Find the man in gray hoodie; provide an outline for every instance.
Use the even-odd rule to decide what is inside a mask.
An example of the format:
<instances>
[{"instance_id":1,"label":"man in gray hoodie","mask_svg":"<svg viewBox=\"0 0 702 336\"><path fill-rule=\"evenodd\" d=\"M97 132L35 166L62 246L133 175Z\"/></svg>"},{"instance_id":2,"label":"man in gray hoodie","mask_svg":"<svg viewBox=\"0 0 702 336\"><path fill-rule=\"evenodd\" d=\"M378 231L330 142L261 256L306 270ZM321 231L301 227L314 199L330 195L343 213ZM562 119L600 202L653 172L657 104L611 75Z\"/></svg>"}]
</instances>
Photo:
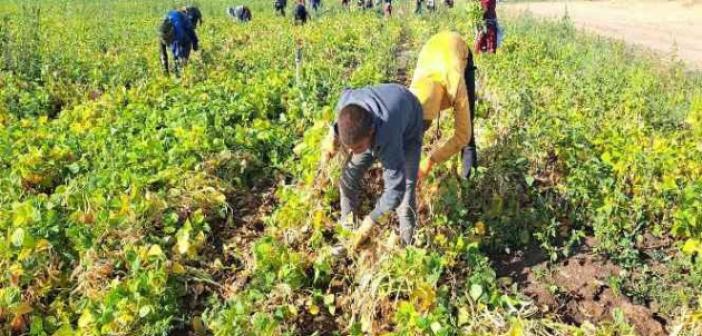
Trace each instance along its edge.
<instances>
[{"instance_id":1,"label":"man in gray hoodie","mask_svg":"<svg viewBox=\"0 0 702 336\"><path fill-rule=\"evenodd\" d=\"M337 117L323 149L323 163L334 156L339 147L343 147L352 156L342 170L340 187L341 191L341 222L347 228L353 229L353 212L357 210L362 177L376 159L382 163L383 169L384 191L371 213L365 217L361 225L355 232L351 248L357 248L367 237L374 225L392 211L397 211L400 224L400 238L405 245L411 244L416 223L416 194L415 190L424 132L422 107L416 97L403 86L395 84L384 84L358 89L350 89L343 92L337 107Z\"/></svg>"}]
</instances>

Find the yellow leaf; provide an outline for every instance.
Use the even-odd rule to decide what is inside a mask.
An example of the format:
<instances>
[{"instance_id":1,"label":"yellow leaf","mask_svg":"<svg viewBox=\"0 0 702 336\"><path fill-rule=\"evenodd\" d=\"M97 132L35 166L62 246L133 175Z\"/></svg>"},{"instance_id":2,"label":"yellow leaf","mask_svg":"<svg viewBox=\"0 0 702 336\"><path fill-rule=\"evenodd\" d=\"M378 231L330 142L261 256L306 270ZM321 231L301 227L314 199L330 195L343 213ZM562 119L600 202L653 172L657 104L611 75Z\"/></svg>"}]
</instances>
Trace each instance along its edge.
<instances>
[{"instance_id":1,"label":"yellow leaf","mask_svg":"<svg viewBox=\"0 0 702 336\"><path fill-rule=\"evenodd\" d=\"M520 319L513 319L512 322L513 322L507 335L510 336L520 336L524 335L522 323Z\"/></svg>"},{"instance_id":2,"label":"yellow leaf","mask_svg":"<svg viewBox=\"0 0 702 336\"><path fill-rule=\"evenodd\" d=\"M223 193L219 192L215 192L213 199L219 204L225 204L226 202L226 197Z\"/></svg>"},{"instance_id":3,"label":"yellow leaf","mask_svg":"<svg viewBox=\"0 0 702 336\"><path fill-rule=\"evenodd\" d=\"M441 233L437 233L434 238L434 242L439 246L445 246L447 242L447 239L445 235Z\"/></svg>"},{"instance_id":4,"label":"yellow leaf","mask_svg":"<svg viewBox=\"0 0 702 336\"><path fill-rule=\"evenodd\" d=\"M422 283L412 292L411 297L417 308L421 312L427 312L433 307L436 300L436 295L435 291L433 287L426 283Z\"/></svg>"},{"instance_id":5,"label":"yellow leaf","mask_svg":"<svg viewBox=\"0 0 702 336\"><path fill-rule=\"evenodd\" d=\"M464 307L460 307L458 313L458 325L461 326L468 324L470 320L470 314L466 308Z\"/></svg>"},{"instance_id":6,"label":"yellow leaf","mask_svg":"<svg viewBox=\"0 0 702 336\"><path fill-rule=\"evenodd\" d=\"M85 329L89 327L94 321L93 315L91 313L88 309L84 309L78 321L78 325L81 329Z\"/></svg>"},{"instance_id":7,"label":"yellow leaf","mask_svg":"<svg viewBox=\"0 0 702 336\"><path fill-rule=\"evenodd\" d=\"M698 253L702 252L702 248L701 243L699 239L688 239L682 248L682 251L687 254L691 254Z\"/></svg>"},{"instance_id":8,"label":"yellow leaf","mask_svg":"<svg viewBox=\"0 0 702 336\"><path fill-rule=\"evenodd\" d=\"M20 252L18 256L18 261L23 261L27 259L32 256L34 252L32 249L28 248L23 248Z\"/></svg>"},{"instance_id":9,"label":"yellow leaf","mask_svg":"<svg viewBox=\"0 0 702 336\"><path fill-rule=\"evenodd\" d=\"M431 330L436 334L437 334L441 331L442 327L440 323L438 322L433 322L430 327L431 327Z\"/></svg>"},{"instance_id":10,"label":"yellow leaf","mask_svg":"<svg viewBox=\"0 0 702 336\"><path fill-rule=\"evenodd\" d=\"M159 244L153 244L149 249L147 255L150 256L158 257L163 255L163 252Z\"/></svg>"},{"instance_id":11,"label":"yellow leaf","mask_svg":"<svg viewBox=\"0 0 702 336\"><path fill-rule=\"evenodd\" d=\"M189 235L183 235L178 237L177 242L177 249L180 254L187 254L190 248L190 244Z\"/></svg>"},{"instance_id":12,"label":"yellow leaf","mask_svg":"<svg viewBox=\"0 0 702 336\"><path fill-rule=\"evenodd\" d=\"M317 229L319 229L323 227L324 225L324 213L322 210L319 210L315 211L313 219L313 227Z\"/></svg>"},{"instance_id":13,"label":"yellow leaf","mask_svg":"<svg viewBox=\"0 0 702 336\"><path fill-rule=\"evenodd\" d=\"M171 269L172 273L180 275L186 273L184 266L177 262L173 262Z\"/></svg>"},{"instance_id":14,"label":"yellow leaf","mask_svg":"<svg viewBox=\"0 0 702 336\"><path fill-rule=\"evenodd\" d=\"M315 304L311 304L308 308L309 313L312 315L316 315L318 314L320 310L318 306Z\"/></svg>"},{"instance_id":15,"label":"yellow leaf","mask_svg":"<svg viewBox=\"0 0 702 336\"><path fill-rule=\"evenodd\" d=\"M483 221L479 221L475 224L474 229L475 233L479 236L483 236L487 233L487 229L486 225Z\"/></svg>"},{"instance_id":16,"label":"yellow leaf","mask_svg":"<svg viewBox=\"0 0 702 336\"><path fill-rule=\"evenodd\" d=\"M287 305L287 308L290 315L294 317L298 315L299 312L298 311L297 307L293 305Z\"/></svg>"},{"instance_id":17,"label":"yellow leaf","mask_svg":"<svg viewBox=\"0 0 702 336\"><path fill-rule=\"evenodd\" d=\"M24 271L22 265L18 263L15 263L11 265L9 269L11 275L18 277L22 276L24 273Z\"/></svg>"},{"instance_id":18,"label":"yellow leaf","mask_svg":"<svg viewBox=\"0 0 702 336\"><path fill-rule=\"evenodd\" d=\"M196 334L200 336L202 336L206 335L206 330L204 325L200 317L194 317L192 321L192 327Z\"/></svg>"},{"instance_id":19,"label":"yellow leaf","mask_svg":"<svg viewBox=\"0 0 702 336\"><path fill-rule=\"evenodd\" d=\"M24 303L22 303L12 309L12 312L16 315L24 315L29 313L33 311L33 309L30 304Z\"/></svg>"},{"instance_id":20,"label":"yellow leaf","mask_svg":"<svg viewBox=\"0 0 702 336\"><path fill-rule=\"evenodd\" d=\"M35 247L36 251L42 251L47 249L51 247L49 241L45 239L42 239L37 242Z\"/></svg>"}]
</instances>

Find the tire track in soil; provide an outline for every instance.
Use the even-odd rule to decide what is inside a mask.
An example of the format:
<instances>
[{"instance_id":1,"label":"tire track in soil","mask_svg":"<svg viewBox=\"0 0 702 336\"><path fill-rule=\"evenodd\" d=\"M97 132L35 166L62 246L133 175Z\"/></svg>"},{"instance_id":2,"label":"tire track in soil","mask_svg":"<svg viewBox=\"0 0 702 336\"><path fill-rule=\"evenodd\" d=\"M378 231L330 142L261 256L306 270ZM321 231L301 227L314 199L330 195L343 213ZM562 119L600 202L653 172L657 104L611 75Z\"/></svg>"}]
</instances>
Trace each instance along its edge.
<instances>
[{"instance_id":1,"label":"tire track in soil","mask_svg":"<svg viewBox=\"0 0 702 336\"><path fill-rule=\"evenodd\" d=\"M394 51L395 66L393 82L404 85L404 86L408 87L410 83L411 77L409 73L409 67L411 59L411 46L409 32L407 26L402 24L399 39L400 41Z\"/></svg>"}]
</instances>

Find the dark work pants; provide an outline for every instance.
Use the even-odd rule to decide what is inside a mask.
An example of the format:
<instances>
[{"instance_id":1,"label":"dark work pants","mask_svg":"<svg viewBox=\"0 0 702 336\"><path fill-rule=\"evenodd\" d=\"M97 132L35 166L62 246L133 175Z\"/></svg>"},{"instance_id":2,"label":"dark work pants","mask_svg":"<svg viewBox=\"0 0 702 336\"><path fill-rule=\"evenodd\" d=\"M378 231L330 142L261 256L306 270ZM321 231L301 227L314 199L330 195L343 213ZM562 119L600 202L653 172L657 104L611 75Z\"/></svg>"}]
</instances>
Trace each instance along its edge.
<instances>
[{"instance_id":1,"label":"dark work pants","mask_svg":"<svg viewBox=\"0 0 702 336\"><path fill-rule=\"evenodd\" d=\"M466 67L464 71L464 78L466 85L469 104L469 118L471 122L471 136L468 145L462 149L463 177L467 179L470 175L470 169L477 167L477 150L476 146L474 126L476 103L476 95L475 72L477 68L475 67L472 55L469 53Z\"/></svg>"}]
</instances>

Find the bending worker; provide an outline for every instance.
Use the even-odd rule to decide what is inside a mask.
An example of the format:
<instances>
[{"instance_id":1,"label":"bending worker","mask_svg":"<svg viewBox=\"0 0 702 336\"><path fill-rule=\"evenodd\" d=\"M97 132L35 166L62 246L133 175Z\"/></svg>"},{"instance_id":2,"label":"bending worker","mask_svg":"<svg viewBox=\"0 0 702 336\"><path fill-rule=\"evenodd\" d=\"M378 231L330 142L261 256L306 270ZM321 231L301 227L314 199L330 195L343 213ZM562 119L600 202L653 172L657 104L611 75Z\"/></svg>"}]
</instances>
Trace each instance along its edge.
<instances>
[{"instance_id":1,"label":"bending worker","mask_svg":"<svg viewBox=\"0 0 702 336\"><path fill-rule=\"evenodd\" d=\"M483 10L483 23L475 42L475 47L476 53L488 52L489 53L495 53L498 42L498 25L496 11L496 0L480 0L480 3Z\"/></svg>"},{"instance_id":2,"label":"bending worker","mask_svg":"<svg viewBox=\"0 0 702 336\"><path fill-rule=\"evenodd\" d=\"M159 29L160 37L160 59L166 73L169 74L167 47L171 47L173 54L175 71L177 76L181 68L187 63L191 49L195 51L199 50L199 42L195 30L198 23L202 22L202 15L197 7L188 6L178 10L173 10L168 13L161 25Z\"/></svg>"},{"instance_id":3,"label":"bending worker","mask_svg":"<svg viewBox=\"0 0 702 336\"><path fill-rule=\"evenodd\" d=\"M376 158L382 163L383 169L384 191L370 214L365 217L360 226L354 233L351 248L355 249L367 238L374 225L392 211L397 210L400 226L400 238L405 245L411 244L416 223L416 196L415 189L424 131L422 112L420 103L412 93L403 86L395 84L384 84L364 88L344 91L337 106L337 119L324 144L322 162L326 162L333 157L341 145L351 156L342 170L340 187L341 195L341 223L344 228L353 230L355 226L354 214L358 209L362 178ZM343 253L343 247L336 246L334 254Z\"/></svg>"},{"instance_id":4,"label":"bending worker","mask_svg":"<svg viewBox=\"0 0 702 336\"><path fill-rule=\"evenodd\" d=\"M242 22L247 22L251 21L252 17L252 15L250 9L246 6L241 5L239 6L233 7L229 7L227 10L228 15L234 19L235 21Z\"/></svg>"},{"instance_id":5,"label":"bending worker","mask_svg":"<svg viewBox=\"0 0 702 336\"><path fill-rule=\"evenodd\" d=\"M454 133L452 137L431 151L430 155L421 162L419 173L419 181L427 176L435 165L442 163L454 155L460 152L462 156L464 178L470 177L472 168L477 166L477 154L473 126L473 121L475 113L475 69L472 55L467 44L457 32L441 32L430 38L423 47L418 57L418 61L410 88L422 105L426 128L428 128L433 120L438 119L441 111L453 107L454 123Z\"/></svg>"},{"instance_id":6,"label":"bending worker","mask_svg":"<svg viewBox=\"0 0 702 336\"><path fill-rule=\"evenodd\" d=\"M309 17L309 14L305 6L304 1L305 0L298 0L298 2L295 6L293 10L293 16L294 16L293 20L294 24L299 25L304 25L307 21Z\"/></svg>"},{"instance_id":7,"label":"bending worker","mask_svg":"<svg viewBox=\"0 0 702 336\"><path fill-rule=\"evenodd\" d=\"M274 6L276 14L277 15L285 16L285 8L287 4L287 0L274 0Z\"/></svg>"}]
</instances>

